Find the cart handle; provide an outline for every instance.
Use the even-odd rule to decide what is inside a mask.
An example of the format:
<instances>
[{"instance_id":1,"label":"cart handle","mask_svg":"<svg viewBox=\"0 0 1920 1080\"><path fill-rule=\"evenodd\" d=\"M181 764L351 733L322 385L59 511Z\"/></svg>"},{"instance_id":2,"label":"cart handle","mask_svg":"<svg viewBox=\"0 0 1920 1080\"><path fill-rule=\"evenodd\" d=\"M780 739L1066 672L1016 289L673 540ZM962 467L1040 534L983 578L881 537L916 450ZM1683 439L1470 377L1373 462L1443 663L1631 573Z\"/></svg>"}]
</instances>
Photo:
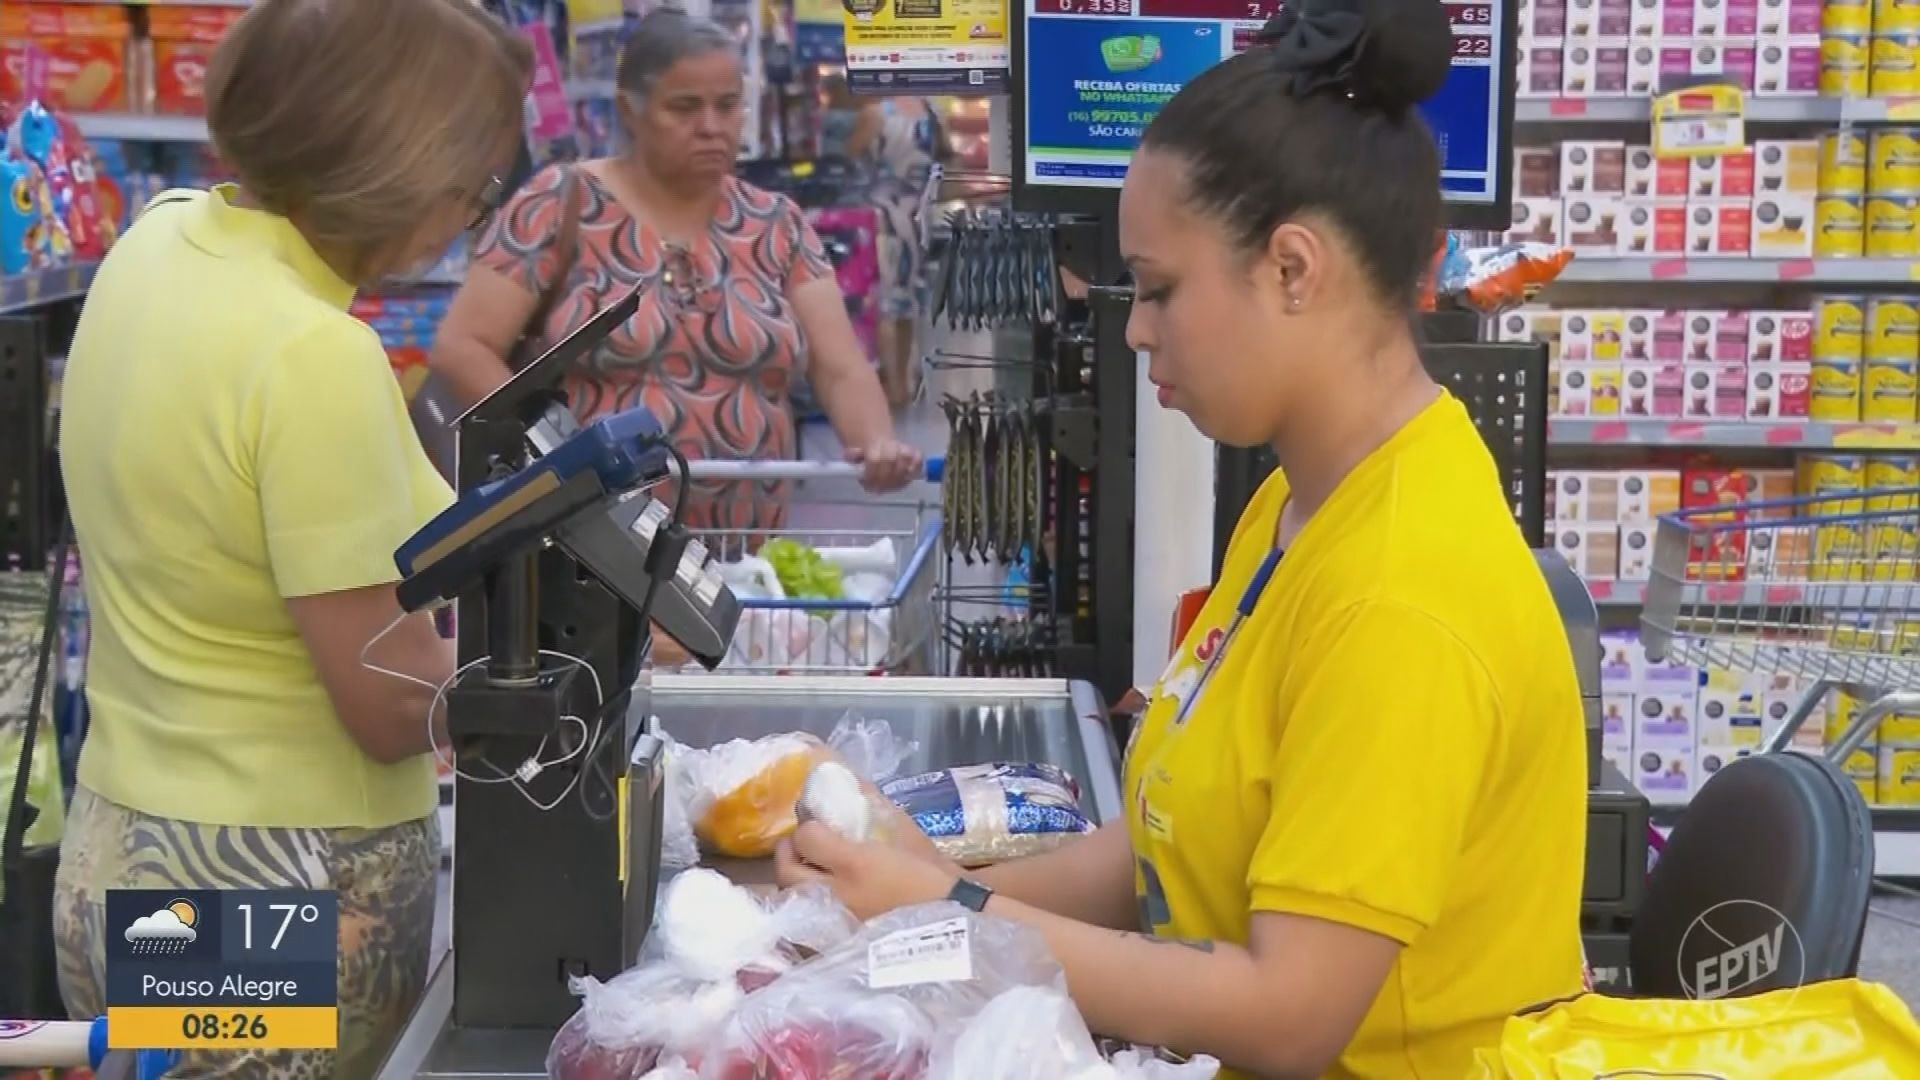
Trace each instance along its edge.
<instances>
[{"instance_id":1,"label":"cart handle","mask_svg":"<svg viewBox=\"0 0 1920 1080\"><path fill-rule=\"evenodd\" d=\"M805 480L835 478L858 478L862 466L845 462L787 461L746 461L695 459L687 462L690 475L696 479L725 480ZM929 483L941 483L944 474L944 457L928 457L924 463L924 477Z\"/></svg>"}]
</instances>

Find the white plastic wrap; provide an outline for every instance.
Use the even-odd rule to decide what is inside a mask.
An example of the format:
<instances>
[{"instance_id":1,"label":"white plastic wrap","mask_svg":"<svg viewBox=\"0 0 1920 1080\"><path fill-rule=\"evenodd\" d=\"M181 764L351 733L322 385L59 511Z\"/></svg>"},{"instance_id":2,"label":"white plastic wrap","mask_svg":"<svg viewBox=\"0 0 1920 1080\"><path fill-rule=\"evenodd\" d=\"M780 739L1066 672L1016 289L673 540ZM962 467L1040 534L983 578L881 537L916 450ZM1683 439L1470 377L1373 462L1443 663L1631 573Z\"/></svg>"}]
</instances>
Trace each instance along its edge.
<instances>
[{"instance_id":1,"label":"white plastic wrap","mask_svg":"<svg viewBox=\"0 0 1920 1080\"><path fill-rule=\"evenodd\" d=\"M848 712L825 741L800 733L781 734L754 740L734 740L703 750L670 741L666 756L662 849L662 868L673 869L696 864L701 850L741 858L766 857L798 824L796 808L809 773L822 761L838 760L858 776L878 782L896 773L916 748L912 741L898 739L884 721L871 721Z\"/></svg>"},{"instance_id":2,"label":"white plastic wrap","mask_svg":"<svg viewBox=\"0 0 1920 1080\"><path fill-rule=\"evenodd\" d=\"M998 995L1012 988L1060 986L1064 976L1037 932L1019 924L977 914L945 901L895 911L870 921L854 937L747 997L726 1023L715 1045L702 1057L701 1080L834 1080L846 1076L869 1080L923 1080L943 1038L950 1038Z\"/></svg>"},{"instance_id":3,"label":"white plastic wrap","mask_svg":"<svg viewBox=\"0 0 1920 1080\"><path fill-rule=\"evenodd\" d=\"M1104 1060L1062 981L1046 986L1015 986L995 996L949 1041L942 1042L935 1052L926 1080L1196 1080L1207 1080L1217 1074L1220 1063L1207 1056L1180 1063L1167 1062L1141 1050L1125 1049L1112 1061Z\"/></svg>"},{"instance_id":4,"label":"white plastic wrap","mask_svg":"<svg viewBox=\"0 0 1920 1080\"><path fill-rule=\"evenodd\" d=\"M835 947L855 931L856 921L824 888L810 887L762 900L711 871L694 869L675 876L663 893L657 924L638 966L605 983L588 976L572 983L582 1000L581 1009L556 1034L547 1058L548 1074L559 1080L684 1080L697 1074L703 1052L750 991L772 982L808 955Z\"/></svg>"}]
</instances>

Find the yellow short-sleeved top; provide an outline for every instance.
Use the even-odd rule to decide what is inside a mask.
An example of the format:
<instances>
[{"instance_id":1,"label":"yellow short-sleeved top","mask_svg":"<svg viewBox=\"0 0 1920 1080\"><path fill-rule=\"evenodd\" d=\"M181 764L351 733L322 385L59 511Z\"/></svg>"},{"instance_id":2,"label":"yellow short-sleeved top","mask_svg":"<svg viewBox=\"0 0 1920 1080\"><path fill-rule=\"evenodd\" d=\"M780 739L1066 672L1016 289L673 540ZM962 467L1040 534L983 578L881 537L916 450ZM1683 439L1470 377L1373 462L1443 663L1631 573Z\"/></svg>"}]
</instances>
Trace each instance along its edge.
<instances>
[{"instance_id":1,"label":"yellow short-sleeved top","mask_svg":"<svg viewBox=\"0 0 1920 1080\"><path fill-rule=\"evenodd\" d=\"M1159 934L1245 943L1253 911L1303 914L1371 930L1405 946L1333 1076L1454 1078L1465 1073L1474 1047L1496 1044L1504 1016L1526 1006L1581 990L1578 920L1585 832L1584 720L1569 645L1547 587L1512 519L1491 457L1460 403L1445 394L1352 471L1280 556L1258 602L1179 723L1175 718L1260 566L1272 555L1287 482L1276 473L1245 510L1210 598L1153 693L1126 759L1125 778L1142 920Z\"/></svg>"},{"instance_id":2,"label":"yellow short-sleeved top","mask_svg":"<svg viewBox=\"0 0 1920 1080\"><path fill-rule=\"evenodd\" d=\"M93 723L79 763L79 781L108 799L146 813L200 823L300 827L379 827L426 816L437 804L431 756L382 765L363 754L339 722L284 600L394 582L394 549L450 501L450 492L423 453L376 333L346 312L354 288L332 271L284 218L236 206L231 189L168 192L154 201L104 260L85 303L68 358L60 442L64 479L80 547L93 630L87 689Z\"/></svg>"}]
</instances>

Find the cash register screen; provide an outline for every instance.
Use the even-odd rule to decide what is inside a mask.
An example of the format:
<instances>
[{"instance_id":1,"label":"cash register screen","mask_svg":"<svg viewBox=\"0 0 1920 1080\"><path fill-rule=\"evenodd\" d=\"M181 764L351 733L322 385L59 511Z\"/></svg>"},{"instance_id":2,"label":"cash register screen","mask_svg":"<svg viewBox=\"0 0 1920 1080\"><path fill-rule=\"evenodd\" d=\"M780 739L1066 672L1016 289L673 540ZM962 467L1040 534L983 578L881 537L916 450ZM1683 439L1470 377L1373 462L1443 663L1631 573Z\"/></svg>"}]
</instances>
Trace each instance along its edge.
<instances>
[{"instance_id":1,"label":"cash register screen","mask_svg":"<svg viewBox=\"0 0 1920 1080\"><path fill-rule=\"evenodd\" d=\"M1267 20L1280 9L1280 0L1017 0L1022 6L1014 41L1018 108L1015 133L1017 203L1037 208L1072 207L1081 195L1119 189L1138 139L1161 106L1192 77L1246 47ZM1449 77L1440 91L1420 108L1441 150L1443 190L1452 226L1502 230L1509 226L1516 13L1513 0L1443 0L1452 22L1454 53Z\"/></svg>"}]
</instances>

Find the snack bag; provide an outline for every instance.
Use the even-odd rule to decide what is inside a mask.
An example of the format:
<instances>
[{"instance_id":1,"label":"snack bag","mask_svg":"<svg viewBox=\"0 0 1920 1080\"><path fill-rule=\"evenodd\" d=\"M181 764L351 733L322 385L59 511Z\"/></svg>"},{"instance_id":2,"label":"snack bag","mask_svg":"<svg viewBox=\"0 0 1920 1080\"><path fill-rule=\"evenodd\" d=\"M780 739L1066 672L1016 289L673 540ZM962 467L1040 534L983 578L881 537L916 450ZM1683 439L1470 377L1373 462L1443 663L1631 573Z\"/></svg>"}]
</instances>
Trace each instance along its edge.
<instances>
[{"instance_id":1,"label":"snack bag","mask_svg":"<svg viewBox=\"0 0 1920 1080\"><path fill-rule=\"evenodd\" d=\"M547 1073L558 1080L661 1080L675 1076L693 1077L706 1047L748 993L769 983L807 958L847 939L858 923L824 888L810 887L763 900L712 871L695 869L678 875L665 888L658 920L638 966L604 983L591 977L573 980L583 1006L557 1033L547 1055Z\"/></svg>"},{"instance_id":2,"label":"snack bag","mask_svg":"<svg viewBox=\"0 0 1920 1080\"><path fill-rule=\"evenodd\" d=\"M1448 251L1441 265L1439 291L1464 307L1486 314L1496 314L1531 300L1540 288L1554 280L1574 256L1569 249L1538 243L1510 243L1488 248L1466 249L1454 238L1450 238Z\"/></svg>"},{"instance_id":3,"label":"snack bag","mask_svg":"<svg viewBox=\"0 0 1920 1080\"><path fill-rule=\"evenodd\" d=\"M916 748L913 742L896 739L887 723L865 720L849 712L824 742L804 733L779 734L754 740L738 739L704 750L671 743L667 752L665 811L663 818L663 867L693 866L700 850L740 858L765 858L798 826L797 807L808 776L819 762L838 759L856 775L878 781L895 774Z\"/></svg>"},{"instance_id":4,"label":"snack bag","mask_svg":"<svg viewBox=\"0 0 1920 1080\"><path fill-rule=\"evenodd\" d=\"M1064 975L1036 931L1012 922L970 912L956 903L944 901L897 910L870 921L853 937L749 996L728 1020L700 1067L702 1080L922 1080L935 1053L998 994L1017 986L1064 986Z\"/></svg>"},{"instance_id":5,"label":"snack bag","mask_svg":"<svg viewBox=\"0 0 1920 1080\"><path fill-rule=\"evenodd\" d=\"M1048 764L989 764L954 768L881 783L881 791L912 818L944 855L965 866L980 866L1047 851L1076 836L1091 832L1094 825L1079 808L1077 783L1062 770Z\"/></svg>"},{"instance_id":6,"label":"snack bag","mask_svg":"<svg viewBox=\"0 0 1920 1080\"><path fill-rule=\"evenodd\" d=\"M31 164L0 151L0 275L10 276L22 274L35 266L34 255L38 245L37 230L39 224Z\"/></svg>"}]
</instances>

